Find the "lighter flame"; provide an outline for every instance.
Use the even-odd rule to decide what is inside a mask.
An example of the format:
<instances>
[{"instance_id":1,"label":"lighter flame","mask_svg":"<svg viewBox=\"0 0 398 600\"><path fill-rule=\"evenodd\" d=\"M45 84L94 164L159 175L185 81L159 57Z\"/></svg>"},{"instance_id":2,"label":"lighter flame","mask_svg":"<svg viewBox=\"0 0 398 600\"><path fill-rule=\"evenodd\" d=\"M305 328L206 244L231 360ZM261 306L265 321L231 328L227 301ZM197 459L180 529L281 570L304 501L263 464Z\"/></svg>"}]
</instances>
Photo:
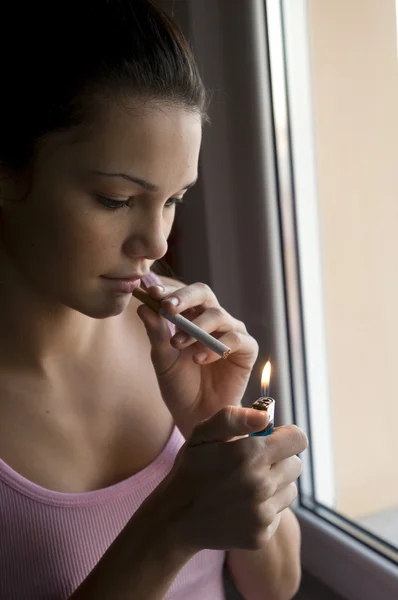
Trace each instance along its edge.
<instances>
[{"instance_id":1,"label":"lighter flame","mask_svg":"<svg viewBox=\"0 0 398 600\"><path fill-rule=\"evenodd\" d=\"M261 383L262 390L265 392L269 386L270 382L271 372L271 364L269 360L264 367L262 372Z\"/></svg>"}]
</instances>

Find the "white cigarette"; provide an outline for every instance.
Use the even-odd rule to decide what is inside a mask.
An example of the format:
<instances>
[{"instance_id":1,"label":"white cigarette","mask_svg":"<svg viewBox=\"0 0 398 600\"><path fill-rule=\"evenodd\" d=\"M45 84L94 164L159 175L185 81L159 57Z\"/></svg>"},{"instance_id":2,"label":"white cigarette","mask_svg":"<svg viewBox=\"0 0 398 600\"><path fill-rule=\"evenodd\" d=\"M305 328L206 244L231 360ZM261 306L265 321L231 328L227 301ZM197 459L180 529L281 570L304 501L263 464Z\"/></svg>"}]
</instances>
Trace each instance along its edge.
<instances>
[{"instance_id":1,"label":"white cigarette","mask_svg":"<svg viewBox=\"0 0 398 600\"><path fill-rule=\"evenodd\" d=\"M225 359L230 353L230 348L222 343L213 336L200 328L180 314L175 315L168 312L161 308L160 307L159 314L174 324L180 329L191 336L202 344L218 354Z\"/></svg>"},{"instance_id":2,"label":"white cigarette","mask_svg":"<svg viewBox=\"0 0 398 600\"><path fill-rule=\"evenodd\" d=\"M160 302L152 298L146 291L141 288L137 288L133 291L133 295L138 299L178 327L178 328L194 338L205 346L219 355L223 358L227 358L230 353L231 349L222 343L213 336L204 331L186 318L179 314L175 315L164 310L161 306Z\"/></svg>"}]
</instances>

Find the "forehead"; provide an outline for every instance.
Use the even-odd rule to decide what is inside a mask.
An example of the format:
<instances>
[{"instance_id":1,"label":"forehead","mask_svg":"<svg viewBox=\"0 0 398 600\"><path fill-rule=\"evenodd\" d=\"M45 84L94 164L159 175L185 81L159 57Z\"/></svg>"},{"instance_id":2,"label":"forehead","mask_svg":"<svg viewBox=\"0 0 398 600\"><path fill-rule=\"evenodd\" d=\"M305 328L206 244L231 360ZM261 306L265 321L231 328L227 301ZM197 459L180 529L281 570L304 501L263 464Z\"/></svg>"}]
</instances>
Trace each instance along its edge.
<instances>
[{"instance_id":1,"label":"forehead","mask_svg":"<svg viewBox=\"0 0 398 600\"><path fill-rule=\"evenodd\" d=\"M103 108L87 127L83 125L72 130L48 137L41 149L41 158L46 162L55 162L53 168L57 170L61 163L89 170L100 170L116 172L133 172L138 176L162 187L178 187L180 183L182 187L196 178L202 131L200 114L177 107L157 105L153 106L134 105L126 108L114 103Z\"/></svg>"}]
</instances>

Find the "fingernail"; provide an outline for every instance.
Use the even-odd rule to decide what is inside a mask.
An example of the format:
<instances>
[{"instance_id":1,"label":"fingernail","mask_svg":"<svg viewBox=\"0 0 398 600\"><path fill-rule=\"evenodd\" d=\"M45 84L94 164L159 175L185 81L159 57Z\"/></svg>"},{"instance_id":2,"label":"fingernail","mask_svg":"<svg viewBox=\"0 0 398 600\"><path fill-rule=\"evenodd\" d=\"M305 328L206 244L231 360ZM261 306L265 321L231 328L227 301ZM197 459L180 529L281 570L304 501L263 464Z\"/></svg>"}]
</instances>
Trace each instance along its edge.
<instances>
[{"instance_id":1,"label":"fingernail","mask_svg":"<svg viewBox=\"0 0 398 600\"><path fill-rule=\"evenodd\" d=\"M199 362L203 362L207 357L207 353L205 352L201 352L194 355L196 360Z\"/></svg>"},{"instance_id":2,"label":"fingernail","mask_svg":"<svg viewBox=\"0 0 398 600\"><path fill-rule=\"evenodd\" d=\"M164 301L169 303L173 305L173 306L177 306L179 303L179 299L176 297L170 297L166 299L164 299Z\"/></svg>"},{"instance_id":3,"label":"fingernail","mask_svg":"<svg viewBox=\"0 0 398 600\"><path fill-rule=\"evenodd\" d=\"M183 332L179 332L174 336L174 340L179 343L183 344L184 343L188 340L189 337L188 334L187 334Z\"/></svg>"},{"instance_id":4,"label":"fingernail","mask_svg":"<svg viewBox=\"0 0 398 600\"><path fill-rule=\"evenodd\" d=\"M261 427L261 416L265 422L267 419L263 418L266 414L267 413L255 410L250 410L250 409L245 412L245 422L248 427L256 427L260 425Z\"/></svg>"},{"instance_id":5,"label":"fingernail","mask_svg":"<svg viewBox=\"0 0 398 600\"><path fill-rule=\"evenodd\" d=\"M163 285L157 284L159 285L152 286L156 288L162 292L166 291L165 290L165 287Z\"/></svg>"}]
</instances>

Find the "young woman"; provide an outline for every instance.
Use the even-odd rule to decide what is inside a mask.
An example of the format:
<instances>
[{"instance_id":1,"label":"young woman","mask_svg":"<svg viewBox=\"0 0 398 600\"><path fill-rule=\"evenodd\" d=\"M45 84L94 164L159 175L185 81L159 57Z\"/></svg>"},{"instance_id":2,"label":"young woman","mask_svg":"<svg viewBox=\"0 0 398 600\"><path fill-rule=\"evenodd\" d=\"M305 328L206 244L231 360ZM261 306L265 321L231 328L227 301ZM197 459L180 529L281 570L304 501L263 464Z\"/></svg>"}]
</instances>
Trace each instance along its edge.
<instances>
[{"instance_id":1,"label":"young woman","mask_svg":"<svg viewBox=\"0 0 398 600\"><path fill-rule=\"evenodd\" d=\"M146 0L94 0L45 3L39 0L19 5L18 1L2 4L0 128L0 470L0 596L2 600L127 599L221 600L224 596L222 578L224 560L245 600L286 600L294 595L300 579L299 528L289 507L296 495L295 481L301 472L297 454L306 449L306 436L294 426L280 427L267 439L246 436L266 426L266 415L239 406L257 353L257 344L242 324L221 308L212 290L200 283L188 286L155 275L151 270L165 253L176 207L196 180L202 127L205 116L205 91L184 36L169 19ZM181 333L172 331L167 322L131 296L139 281L170 311L183 314L232 348L226 361Z\"/></svg>"}]
</instances>

